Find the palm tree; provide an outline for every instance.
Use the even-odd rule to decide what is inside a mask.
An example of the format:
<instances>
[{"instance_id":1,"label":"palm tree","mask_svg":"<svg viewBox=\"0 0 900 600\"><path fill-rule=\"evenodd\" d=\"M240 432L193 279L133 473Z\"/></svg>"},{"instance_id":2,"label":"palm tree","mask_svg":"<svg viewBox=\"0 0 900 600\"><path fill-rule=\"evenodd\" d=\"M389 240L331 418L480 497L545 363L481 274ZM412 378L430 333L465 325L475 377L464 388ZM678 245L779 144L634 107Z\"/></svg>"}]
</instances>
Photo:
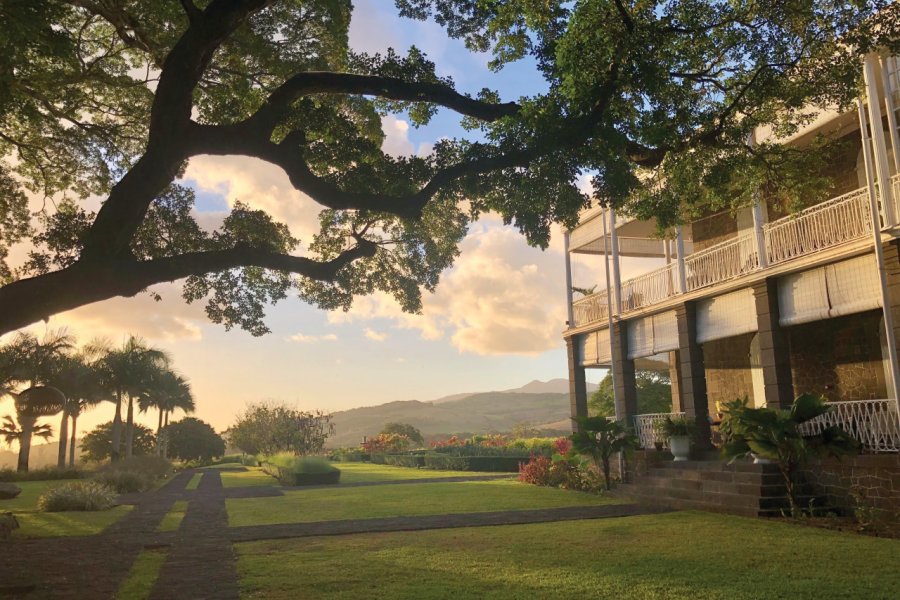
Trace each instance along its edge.
<instances>
[{"instance_id":1,"label":"palm tree","mask_svg":"<svg viewBox=\"0 0 900 600\"><path fill-rule=\"evenodd\" d=\"M12 416L4 415L2 424L0 424L0 435L8 446L12 446L13 443L21 443L23 435L23 428L18 425ZM40 437L45 440L52 436L52 427L47 424L36 424L31 429L30 435Z\"/></svg>"},{"instance_id":2,"label":"palm tree","mask_svg":"<svg viewBox=\"0 0 900 600\"><path fill-rule=\"evenodd\" d=\"M37 424L37 418L54 415L64 409L66 398L58 389L47 386L35 386L18 393L10 393L13 397L19 426L16 438L19 443L19 453L17 467L18 472L27 472L30 454L32 435L39 435L46 438L43 432L46 431L52 434L48 426Z\"/></svg>"},{"instance_id":3,"label":"palm tree","mask_svg":"<svg viewBox=\"0 0 900 600\"><path fill-rule=\"evenodd\" d=\"M71 418L71 437L68 460L70 467L74 467L74 463L77 433L77 419L84 410L102 401L104 394L104 389L101 383L101 374L94 364L90 363L84 353L70 356L63 356L56 360L53 370L49 377L49 382L66 393L67 400L62 415L59 438L58 468L65 468L68 431L68 422Z\"/></svg>"},{"instance_id":4,"label":"palm tree","mask_svg":"<svg viewBox=\"0 0 900 600\"><path fill-rule=\"evenodd\" d=\"M164 455L165 444L163 443L164 431L164 417L166 426L168 422L168 414L179 408L187 413L192 413L195 408L194 401L189 382L184 378L168 368L163 368L158 371L152 381L149 389L139 399L139 407L141 414L152 408L158 409L157 447L157 455Z\"/></svg>"},{"instance_id":5,"label":"palm tree","mask_svg":"<svg viewBox=\"0 0 900 600\"><path fill-rule=\"evenodd\" d=\"M64 409L65 397L57 388L41 385L48 382L57 362L74 347L74 338L63 330L54 331L50 330L41 340L31 333L20 333L6 346L0 352L0 366L3 370L3 374L0 378L0 394L12 396L16 407L18 426L16 439L19 443L19 454L17 467L18 471L28 471L32 435L37 431L45 431L37 422L38 418L55 414ZM18 393L14 392L17 384L27 384L30 388Z\"/></svg>"},{"instance_id":6,"label":"palm tree","mask_svg":"<svg viewBox=\"0 0 900 600\"><path fill-rule=\"evenodd\" d=\"M94 343L90 348L91 353L99 355L98 365L103 375L103 380L112 392L115 409L112 431L112 461L121 459L122 424L121 409L123 399L127 399L127 410L125 434L125 456L129 458L132 454L134 403L134 399L141 396L148 389L154 372L168 364L170 360L168 354L161 350L147 346L143 340L135 336L130 336L120 348L111 348L106 342Z\"/></svg>"}]
</instances>

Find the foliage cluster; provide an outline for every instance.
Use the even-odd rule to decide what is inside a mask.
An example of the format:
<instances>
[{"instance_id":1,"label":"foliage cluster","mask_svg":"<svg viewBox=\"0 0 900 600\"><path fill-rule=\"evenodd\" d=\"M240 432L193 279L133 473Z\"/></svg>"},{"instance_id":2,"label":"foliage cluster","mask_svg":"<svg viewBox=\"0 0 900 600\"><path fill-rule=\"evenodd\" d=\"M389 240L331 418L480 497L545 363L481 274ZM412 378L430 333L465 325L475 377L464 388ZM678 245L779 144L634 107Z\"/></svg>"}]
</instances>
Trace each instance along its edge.
<instances>
[{"instance_id":1,"label":"foliage cluster","mask_svg":"<svg viewBox=\"0 0 900 600\"><path fill-rule=\"evenodd\" d=\"M382 433L366 439L361 446L364 451L371 454L381 454L401 452L406 449L411 445L411 440L407 435L399 433Z\"/></svg>"},{"instance_id":2,"label":"foliage cluster","mask_svg":"<svg viewBox=\"0 0 900 600\"><path fill-rule=\"evenodd\" d=\"M80 444L83 460L98 462L109 460L113 454L113 422L107 422L99 425L83 436ZM152 454L156 446L156 436L152 430L138 423L133 423L132 456L144 456ZM121 440L119 446L119 454L124 456L124 440Z\"/></svg>"},{"instance_id":3,"label":"foliage cluster","mask_svg":"<svg viewBox=\"0 0 900 600\"><path fill-rule=\"evenodd\" d=\"M169 455L174 458L186 461L208 462L217 457L221 457L225 451L225 441L207 422L191 417L186 417L165 427L164 431Z\"/></svg>"},{"instance_id":4,"label":"foliage cluster","mask_svg":"<svg viewBox=\"0 0 900 600\"><path fill-rule=\"evenodd\" d=\"M789 409L755 408L749 407L745 398L725 404L723 423L727 435L722 450L725 457L740 458L752 455L773 461L777 464L786 486L792 514L798 514L800 509L796 489L798 469L812 457L843 456L857 453L860 445L841 428L834 425L810 427L804 425L823 416L831 409L823 397L808 393L797 397Z\"/></svg>"},{"instance_id":5,"label":"foliage cluster","mask_svg":"<svg viewBox=\"0 0 900 600\"><path fill-rule=\"evenodd\" d=\"M37 505L39 510L47 512L78 511L96 511L110 509L115 503L117 493L113 488L95 481L73 481L49 489L39 497Z\"/></svg>"},{"instance_id":6,"label":"foliage cluster","mask_svg":"<svg viewBox=\"0 0 900 600\"><path fill-rule=\"evenodd\" d=\"M245 453L255 455L261 454L272 455L282 452L298 455L317 454L321 452L327 439L335 431L331 416L320 411L307 412L292 408L284 404L272 403L254 403L248 405L246 409L237 419L235 423L228 431L230 442Z\"/></svg>"},{"instance_id":7,"label":"foliage cluster","mask_svg":"<svg viewBox=\"0 0 900 600\"><path fill-rule=\"evenodd\" d=\"M637 414L666 413L671 412L672 406L671 380L668 374L656 371L638 370L635 375L637 402ZM615 409L612 373L608 372L597 388L588 399L588 405L590 413L595 416L616 417Z\"/></svg>"},{"instance_id":8,"label":"foliage cluster","mask_svg":"<svg viewBox=\"0 0 900 600\"><path fill-rule=\"evenodd\" d=\"M419 429L410 424L395 422L386 423L380 434L399 434L407 437L411 443L417 447L423 446L425 442L423 435Z\"/></svg>"},{"instance_id":9,"label":"foliage cluster","mask_svg":"<svg viewBox=\"0 0 900 600\"><path fill-rule=\"evenodd\" d=\"M25 481L37 481L56 480L79 479L87 475L83 470L66 468L67 469L61 469L54 467L44 467L23 472L8 468L0 469L0 482Z\"/></svg>"},{"instance_id":10,"label":"foliage cluster","mask_svg":"<svg viewBox=\"0 0 900 600\"><path fill-rule=\"evenodd\" d=\"M144 456L135 456L115 462L111 462L98 468L92 478L95 481L108 486L120 493L127 493L144 491L150 489L161 479L168 477L173 471L173 464L166 459L152 454Z\"/></svg>"},{"instance_id":11,"label":"foliage cluster","mask_svg":"<svg viewBox=\"0 0 900 600\"><path fill-rule=\"evenodd\" d=\"M673 417L669 416L654 425L656 431L665 438L669 439L673 437L689 437L693 438L697 433L697 428L696 423L684 417Z\"/></svg>"}]
</instances>

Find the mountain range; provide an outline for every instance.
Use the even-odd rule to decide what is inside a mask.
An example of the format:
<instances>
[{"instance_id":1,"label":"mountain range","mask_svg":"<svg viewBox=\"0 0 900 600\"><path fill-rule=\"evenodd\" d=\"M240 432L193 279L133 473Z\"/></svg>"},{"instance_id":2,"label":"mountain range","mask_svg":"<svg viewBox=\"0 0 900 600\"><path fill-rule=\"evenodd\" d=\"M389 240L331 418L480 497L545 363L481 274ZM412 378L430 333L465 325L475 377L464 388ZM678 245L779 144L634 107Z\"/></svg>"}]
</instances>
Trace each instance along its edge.
<instances>
[{"instance_id":1,"label":"mountain range","mask_svg":"<svg viewBox=\"0 0 900 600\"><path fill-rule=\"evenodd\" d=\"M455 394L429 401L395 401L375 406L363 407L332 413L336 432L328 441L329 447L352 446L361 443L364 437L375 435L389 422L408 423L419 429L426 437L439 435L508 432L516 425L525 424L533 428L553 432L561 432L570 428L568 382L565 378L546 381L535 380L521 387L507 390ZM596 389L596 385L588 384L588 393Z\"/></svg>"}]
</instances>

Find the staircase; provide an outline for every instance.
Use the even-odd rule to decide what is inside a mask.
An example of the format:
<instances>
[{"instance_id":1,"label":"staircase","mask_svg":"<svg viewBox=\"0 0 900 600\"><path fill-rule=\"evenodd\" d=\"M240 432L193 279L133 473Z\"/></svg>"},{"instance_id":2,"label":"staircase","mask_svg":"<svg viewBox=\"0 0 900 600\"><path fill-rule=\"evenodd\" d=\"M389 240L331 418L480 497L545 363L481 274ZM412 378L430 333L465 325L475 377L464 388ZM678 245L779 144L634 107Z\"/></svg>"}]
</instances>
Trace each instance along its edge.
<instances>
[{"instance_id":1,"label":"staircase","mask_svg":"<svg viewBox=\"0 0 900 600\"><path fill-rule=\"evenodd\" d=\"M697 460L678 462L667 460L647 466L643 474L630 476L630 483L619 484L615 494L625 496L645 505L678 509L691 509L734 514L746 516L780 516L788 507L783 480L775 465L760 465L747 462L737 462L730 464L721 460ZM801 503L808 501L802 498Z\"/></svg>"}]
</instances>

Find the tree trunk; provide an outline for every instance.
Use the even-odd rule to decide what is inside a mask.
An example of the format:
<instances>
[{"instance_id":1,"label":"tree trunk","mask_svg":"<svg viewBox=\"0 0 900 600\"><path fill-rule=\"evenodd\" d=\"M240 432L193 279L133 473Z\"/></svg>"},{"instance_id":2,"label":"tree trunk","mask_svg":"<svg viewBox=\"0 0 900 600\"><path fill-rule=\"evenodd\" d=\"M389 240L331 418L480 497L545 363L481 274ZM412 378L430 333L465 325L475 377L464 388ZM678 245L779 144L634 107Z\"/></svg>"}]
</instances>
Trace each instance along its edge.
<instances>
[{"instance_id":1,"label":"tree trunk","mask_svg":"<svg viewBox=\"0 0 900 600\"><path fill-rule=\"evenodd\" d=\"M65 469L66 465L66 453L68 438L68 420L69 416L68 411L64 408L60 425L59 436L58 458L57 467L59 469Z\"/></svg>"},{"instance_id":2,"label":"tree trunk","mask_svg":"<svg viewBox=\"0 0 900 600\"><path fill-rule=\"evenodd\" d=\"M111 434L112 442L110 453L111 461L118 461L121 457L120 451L121 449L121 430L122 426L121 413L121 391L117 391L116 396L116 405Z\"/></svg>"},{"instance_id":3,"label":"tree trunk","mask_svg":"<svg viewBox=\"0 0 900 600\"><path fill-rule=\"evenodd\" d=\"M29 461L33 428L36 420L32 418L19 416L19 423L21 430L21 434L19 438L19 443L20 447L19 451L17 467L17 472L27 472L29 467Z\"/></svg>"},{"instance_id":4,"label":"tree trunk","mask_svg":"<svg viewBox=\"0 0 900 600\"><path fill-rule=\"evenodd\" d=\"M157 434L156 441L156 456L162 456L162 441L161 434L162 436L163 416L163 409L161 406L159 409Z\"/></svg>"},{"instance_id":5,"label":"tree trunk","mask_svg":"<svg viewBox=\"0 0 900 600\"><path fill-rule=\"evenodd\" d=\"M167 428L169 423L169 412L168 408L165 412L164 423L164 428L162 450L162 454L163 458L167 458L168 443L167 442L167 432L165 432L165 428Z\"/></svg>"},{"instance_id":6,"label":"tree trunk","mask_svg":"<svg viewBox=\"0 0 900 600\"><path fill-rule=\"evenodd\" d=\"M133 413L134 401L133 397L129 393L128 400L127 417L125 435L126 433L125 446L125 454L126 458L131 458L133 455L133 444L134 430Z\"/></svg>"},{"instance_id":7,"label":"tree trunk","mask_svg":"<svg viewBox=\"0 0 900 600\"><path fill-rule=\"evenodd\" d=\"M74 468L75 464L75 456L77 433L77 419L78 415L73 413L71 416L72 422L72 427L71 438L69 446L69 468Z\"/></svg>"}]
</instances>

